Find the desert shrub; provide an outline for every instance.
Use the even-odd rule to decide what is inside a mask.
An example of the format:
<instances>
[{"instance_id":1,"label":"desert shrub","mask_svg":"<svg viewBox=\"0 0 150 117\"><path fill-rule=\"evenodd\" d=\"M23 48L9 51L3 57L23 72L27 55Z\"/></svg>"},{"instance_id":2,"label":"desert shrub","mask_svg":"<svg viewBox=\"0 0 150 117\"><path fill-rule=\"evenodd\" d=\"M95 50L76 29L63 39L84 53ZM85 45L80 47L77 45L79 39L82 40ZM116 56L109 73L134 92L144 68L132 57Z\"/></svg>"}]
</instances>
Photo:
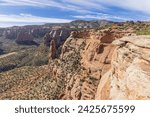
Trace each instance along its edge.
<instances>
[{"instance_id":1,"label":"desert shrub","mask_svg":"<svg viewBox=\"0 0 150 117\"><path fill-rule=\"evenodd\" d=\"M141 31L137 31L136 34L139 35L150 35L150 30L139 30Z\"/></svg>"},{"instance_id":2,"label":"desert shrub","mask_svg":"<svg viewBox=\"0 0 150 117\"><path fill-rule=\"evenodd\" d=\"M32 65L35 66L39 66L43 65L48 64L48 57L37 57L32 60Z\"/></svg>"}]
</instances>

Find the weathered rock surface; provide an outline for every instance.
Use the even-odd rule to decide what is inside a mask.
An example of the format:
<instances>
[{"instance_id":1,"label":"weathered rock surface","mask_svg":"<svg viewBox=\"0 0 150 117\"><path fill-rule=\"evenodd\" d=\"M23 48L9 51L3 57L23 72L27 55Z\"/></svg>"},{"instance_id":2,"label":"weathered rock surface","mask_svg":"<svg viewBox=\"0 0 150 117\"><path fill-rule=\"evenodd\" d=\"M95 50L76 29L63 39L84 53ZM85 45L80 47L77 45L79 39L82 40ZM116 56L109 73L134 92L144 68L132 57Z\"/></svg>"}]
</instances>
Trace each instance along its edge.
<instances>
[{"instance_id":1,"label":"weathered rock surface","mask_svg":"<svg viewBox=\"0 0 150 117\"><path fill-rule=\"evenodd\" d=\"M25 32L31 35L32 37L37 38L43 38L45 35L46 34L50 32L52 33L50 37L52 38L57 38L58 42L57 43L63 42L62 41L62 40L67 38L68 36L68 31L65 31L68 29L72 31L75 30L79 29L79 30L83 29L87 29L91 28L93 29L105 26L106 25L112 24L114 22L103 20L88 21L80 20L75 20L77 21L73 21L69 23L58 23L50 24L52 23L41 25L33 25L21 26L17 26L6 28L0 28L0 37L2 36L7 39L10 39L15 40L20 32ZM49 42L51 39L49 38L47 41ZM48 44L49 46L49 43L45 43ZM61 32L63 30L62 34ZM60 35L60 33L61 34L61 38Z\"/></svg>"},{"instance_id":2,"label":"weathered rock surface","mask_svg":"<svg viewBox=\"0 0 150 117\"><path fill-rule=\"evenodd\" d=\"M4 37L8 39L16 39L18 32L17 34L17 30L9 29L11 30L5 30L3 33Z\"/></svg>"},{"instance_id":3,"label":"weathered rock surface","mask_svg":"<svg viewBox=\"0 0 150 117\"><path fill-rule=\"evenodd\" d=\"M96 96L96 99L150 99L150 50L150 36L132 36L130 37L124 37L120 39L113 42L113 44L118 46L113 53L113 57L111 61L111 68L107 73L103 75L101 80L99 84Z\"/></svg>"},{"instance_id":4,"label":"weathered rock surface","mask_svg":"<svg viewBox=\"0 0 150 117\"><path fill-rule=\"evenodd\" d=\"M26 32L21 32L19 33L18 34L16 39L16 43L20 44L29 45L39 45L37 43L33 41L34 38L33 37L30 33Z\"/></svg>"},{"instance_id":5,"label":"weathered rock surface","mask_svg":"<svg viewBox=\"0 0 150 117\"><path fill-rule=\"evenodd\" d=\"M56 44L56 46L57 48L61 46L66 40L70 35L71 31L67 29L52 29L50 32L45 35L44 39L44 43L46 46L50 46L51 41L54 40Z\"/></svg>"},{"instance_id":6,"label":"weathered rock surface","mask_svg":"<svg viewBox=\"0 0 150 117\"><path fill-rule=\"evenodd\" d=\"M56 29L45 35L45 45L42 46L37 54L36 58L46 56L41 54L45 51L49 52L49 61L48 65L40 66L15 68L15 69L0 73L0 99L68 99L74 100L105 99L149 99L150 97L149 87L150 81L149 82L150 74L150 55L149 51L150 47L150 36L133 36L121 38L124 36L132 35L132 31L114 29L98 30L89 30L75 31L70 34L70 32L59 29ZM70 35L69 38L62 36L67 34ZM58 50L59 47L62 46L62 49ZM60 56L58 56L58 51L60 51ZM12 57L13 57L15 56L14 52ZM50 52L47 50L49 48ZM14 58L11 60L15 60Z\"/></svg>"},{"instance_id":7,"label":"weathered rock surface","mask_svg":"<svg viewBox=\"0 0 150 117\"><path fill-rule=\"evenodd\" d=\"M50 44L50 50L49 57L50 61L51 59L55 59L56 57L56 45L54 40L52 40Z\"/></svg>"},{"instance_id":8,"label":"weathered rock surface","mask_svg":"<svg viewBox=\"0 0 150 117\"><path fill-rule=\"evenodd\" d=\"M71 36L67 40L62 47L61 58L62 61L66 61L74 56L77 58L74 62L74 64L70 65L73 61L74 60L68 61L70 67L75 68L77 69L68 72L68 68L65 72L64 70L65 76L64 83L66 87L64 88L64 92L62 93L60 98L63 99L83 99L85 100L90 99L94 99L97 89L100 80L103 75L104 74L109 70L111 66L110 65L113 52L115 48L115 46L111 44L112 41L118 38L118 34L121 34L119 33L111 31L113 30L96 31L92 30L94 31L86 31L72 32ZM105 41L104 42L104 38L108 36L109 38ZM66 64L60 69L64 69ZM123 36L123 35L124 34L120 35Z\"/></svg>"},{"instance_id":9,"label":"weathered rock surface","mask_svg":"<svg viewBox=\"0 0 150 117\"><path fill-rule=\"evenodd\" d=\"M15 40L19 34L21 32L25 32L31 35L32 37L37 38L42 37L52 29L50 27L46 28L43 26L21 26L19 27L13 27L1 29L0 34L6 38L7 39L14 39Z\"/></svg>"},{"instance_id":10,"label":"weathered rock surface","mask_svg":"<svg viewBox=\"0 0 150 117\"><path fill-rule=\"evenodd\" d=\"M79 38L75 38L72 34L67 40L63 46L61 57L60 59L54 59L50 60L48 66L26 68L22 67L22 68L12 70L5 73L1 73L0 76L1 78L5 78L5 81L0 82L0 86L2 87L1 95L0 99L85 99L83 100L90 99L94 99L101 76L103 74L109 69L110 65L110 61L112 53L111 52L115 47L110 43L101 43L101 38L95 38L96 32L88 31L80 31L76 34L84 34ZM52 49L55 41L51 41L51 51ZM98 65L96 66L92 65L95 61ZM91 59L85 60L89 55ZM100 58L100 60L94 58L96 57ZM107 52L103 54L103 51ZM4 84L9 84L5 86ZM100 45L102 44L105 46Z\"/></svg>"}]
</instances>

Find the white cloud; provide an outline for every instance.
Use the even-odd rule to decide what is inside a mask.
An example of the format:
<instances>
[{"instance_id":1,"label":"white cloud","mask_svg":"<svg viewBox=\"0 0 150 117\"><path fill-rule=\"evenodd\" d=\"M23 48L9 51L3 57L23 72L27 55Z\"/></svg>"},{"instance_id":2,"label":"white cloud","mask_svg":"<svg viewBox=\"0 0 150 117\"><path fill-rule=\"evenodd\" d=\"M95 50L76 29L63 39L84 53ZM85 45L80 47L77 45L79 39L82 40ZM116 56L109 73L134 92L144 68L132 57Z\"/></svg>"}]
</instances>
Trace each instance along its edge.
<instances>
[{"instance_id":1,"label":"white cloud","mask_svg":"<svg viewBox=\"0 0 150 117\"><path fill-rule=\"evenodd\" d=\"M18 25L34 24L50 23L64 23L72 21L67 19L52 18L48 18L44 17L34 16L30 14L24 14L22 13L18 15L12 15L14 14L10 15L0 14L0 22L1 26L8 26L6 25L10 26L11 24L11 26L16 24L16 25L20 24Z\"/></svg>"},{"instance_id":2,"label":"white cloud","mask_svg":"<svg viewBox=\"0 0 150 117\"><path fill-rule=\"evenodd\" d=\"M27 6L32 7L30 6L35 7L53 7L61 9L66 10L74 11L82 13L92 13L92 12L80 6L73 4L68 3L70 2L65 2L65 0L58 1L54 0L41 0L43 1L39 0L0 0L1 1L0 6ZM86 3L85 4L86 6Z\"/></svg>"},{"instance_id":3,"label":"white cloud","mask_svg":"<svg viewBox=\"0 0 150 117\"><path fill-rule=\"evenodd\" d=\"M94 16L96 15L79 15L77 16L73 16L71 17L82 19L87 19L85 18L90 19L101 19L101 16L96 16L98 15Z\"/></svg>"},{"instance_id":4,"label":"white cloud","mask_svg":"<svg viewBox=\"0 0 150 117\"><path fill-rule=\"evenodd\" d=\"M96 4L98 3L93 1L93 0L63 0L64 2L64 3L76 5L84 9L93 9L104 10L105 9L106 11L106 7L102 6L104 5L98 4Z\"/></svg>"},{"instance_id":5,"label":"white cloud","mask_svg":"<svg viewBox=\"0 0 150 117\"><path fill-rule=\"evenodd\" d=\"M90 9L91 12L94 9L104 10L106 9L107 11L107 7L109 8L110 6L122 8L127 10L140 11L144 13L150 13L150 0L56 0L58 1L54 0L0 0L0 5L6 5L11 6L9 5L16 6L28 6L45 7L55 7L68 10L73 10L78 12L82 12L89 11L86 9Z\"/></svg>"},{"instance_id":6,"label":"white cloud","mask_svg":"<svg viewBox=\"0 0 150 117\"><path fill-rule=\"evenodd\" d=\"M150 0L106 0L0 0L0 6L18 6L41 7L45 8L45 7L49 8L53 7L64 10L78 12L76 13L80 13L75 16L71 16L75 18L86 19L106 19L113 20L111 19L120 20L132 20L130 17L140 19L140 17L145 20L149 19L148 17L150 13ZM65 19L61 19L49 18L44 18L25 14L21 15L22 14L18 15L0 15L0 21L6 21L24 22L28 23L32 21L33 22L52 22L50 21L58 22L62 22L66 21ZM116 10L115 14L112 10L112 7L116 7L128 10L124 12L127 13L127 14L124 14L123 11L119 11L118 16ZM136 11L138 12L134 15L136 16L131 15L128 16L128 14L127 12L130 14L130 11ZM116 15L113 15L111 14L112 12ZM108 12L110 12L111 10L111 13ZM102 14L105 13L107 14ZM142 14L145 13L144 15Z\"/></svg>"},{"instance_id":7,"label":"white cloud","mask_svg":"<svg viewBox=\"0 0 150 117\"><path fill-rule=\"evenodd\" d=\"M0 6L24 6L41 7L54 7L66 10L77 11L75 12L86 13L97 13L93 11L96 10L98 11L96 12L107 11L108 9L111 10L111 7L116 7L126 9L126 10L137 11L150 14L150 0L0 0Z\"/></svg>"},{"instance_id":8,"label":"white cloud","mask_svg":"<svg viewBox=\"0 0 150 117\"><path fill-rule=\"evenodd\" d=\"M34 22L41 23L59 23L70 22L71 20L66 19L52 18L48 18L44 17L34 16L30 14L25 14L21 13L20 15L8 15L0 14L0 22L21 22L32 23L30 22L36 23Z\"/></svg>"},{"instance_id":9,"label":"white cloud","mask_svg":"<svg viewBox=\"0 0 150 117\"><path fill-rule=\"evenodd\" d=\"M134 19L123 17L117 16L106 14L102 14L98 15L83 15L73 16L74 18L81 19L97 19L98 20L100 19L113 20L111 19L116 20L127 21L128 20L132 20Z\"/></svg>"},{"instance_id":10,"label":"white cloud","mask_svg":"<svg viewBox=\"0 0 150 117\"><path fill-rule=\"evenodd\" d=\"M150 14L150 0L93 0L94 1L98 3L98 4L102 4L102 5L110 7L108 6L111 6L121 8L128 10L136 11L140 11L141 12ZM90 0L88 0L90 1L92 0Z\"/></svg>"}]
</instances>

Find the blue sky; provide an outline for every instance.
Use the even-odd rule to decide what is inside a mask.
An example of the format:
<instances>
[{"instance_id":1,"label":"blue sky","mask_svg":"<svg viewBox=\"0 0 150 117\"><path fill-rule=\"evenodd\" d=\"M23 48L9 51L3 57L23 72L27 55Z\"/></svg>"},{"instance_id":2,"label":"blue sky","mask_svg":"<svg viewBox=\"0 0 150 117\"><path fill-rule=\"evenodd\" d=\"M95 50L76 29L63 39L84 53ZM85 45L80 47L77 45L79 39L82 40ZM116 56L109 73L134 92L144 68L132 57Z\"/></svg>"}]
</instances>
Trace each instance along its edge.
<instances>
[{"instance_id":1,"label":"blue sky","mask_svg":"<svg viewBox=\"0 0 150 117\"><path fill-rule=\"evenodd\" d=\"M115 21L140 20L150 21L150 0L0 0L0 27L6 27L6 26L35 24L54 23L59 23L70 22L70 21L79 19L86 20L92 20L103 19Z\"/></svg>"}]
</instances>

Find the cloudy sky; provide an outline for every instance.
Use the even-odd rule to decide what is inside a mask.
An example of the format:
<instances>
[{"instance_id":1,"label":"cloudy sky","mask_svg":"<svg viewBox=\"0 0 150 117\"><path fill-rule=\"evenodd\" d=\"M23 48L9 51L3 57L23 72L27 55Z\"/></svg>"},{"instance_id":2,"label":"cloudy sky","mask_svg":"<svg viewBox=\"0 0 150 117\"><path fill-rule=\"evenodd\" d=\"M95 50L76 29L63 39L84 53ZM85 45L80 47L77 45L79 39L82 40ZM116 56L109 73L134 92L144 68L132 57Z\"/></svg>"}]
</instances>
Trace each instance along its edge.
<instances>
[{"instance_id":1,"label":"cloudy sky","mask_svg":"<svg viewBox=\"0 0 150 117\"><path fill-rule=\"evenodd\" d=\"M0 0L0 27L3 27L17 25L35 24L52 23L60 23L69 22L73 20L79 19L86 20L90 20L103 19L116 21L139 20L149 20L150 22L150 0Z\"/></svg>"}]
</instances>

